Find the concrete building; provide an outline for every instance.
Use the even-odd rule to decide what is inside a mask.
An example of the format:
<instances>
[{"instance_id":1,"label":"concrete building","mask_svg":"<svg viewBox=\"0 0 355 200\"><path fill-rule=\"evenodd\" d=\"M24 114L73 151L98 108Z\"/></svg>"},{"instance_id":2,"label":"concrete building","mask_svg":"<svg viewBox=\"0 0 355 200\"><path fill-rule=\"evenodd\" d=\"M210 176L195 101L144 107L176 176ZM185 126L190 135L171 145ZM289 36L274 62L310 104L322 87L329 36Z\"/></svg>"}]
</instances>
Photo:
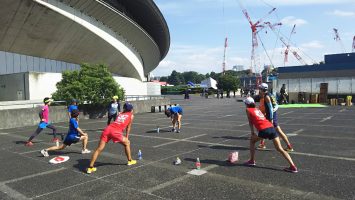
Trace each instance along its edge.
<instances>
[{"instance_id":1,"label":"concrete building","mask_svg":"<svg viewBox=\"0 0 355 200\"><path fill-rule=\"evenodd\" d=\"M56 89L55 84L61 80L61 72L65 70L75 70L80 68L80 63L103 63L108 65L111 72L118 75L115 79L126 91L127 95L140 95L161 94L154 84L146 82L151 71L155 69L168 52L170 44L170 34L165 20L155 3L151 0L97 0L93 1L83 0L0 0L0 101L17 100L28 100L41 99L45 96L50 96Z\"/></svg>"},{"instance_id":2,"label":"concrete building","mask_svg":"<svg viewBox=\"0 0 355 200\"><path fill-rule=\"evenodd\" d=\"M276 91L279 91L284 83L289 94L296 97L298 93L319 94L320 92L321 83L325 83L327 86L327 95L335 97L343 97L349 95L355 96L355 53L345 53L343 54L325 55L325 60L324 64L300 66L288 67L282 67L278 68L278 79L276 84Z\"/></svg>"}]
</instances>

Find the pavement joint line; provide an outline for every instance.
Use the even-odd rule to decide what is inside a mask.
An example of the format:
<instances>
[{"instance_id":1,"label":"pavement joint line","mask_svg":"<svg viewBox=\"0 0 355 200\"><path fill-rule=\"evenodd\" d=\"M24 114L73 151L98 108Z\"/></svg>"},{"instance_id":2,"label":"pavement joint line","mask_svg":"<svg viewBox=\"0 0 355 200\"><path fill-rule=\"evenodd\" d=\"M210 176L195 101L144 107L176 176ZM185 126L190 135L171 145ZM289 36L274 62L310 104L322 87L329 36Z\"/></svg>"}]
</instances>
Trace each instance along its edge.
<instances>
[{"instance_id":1,"label":"pavement joint line","mask_svg":"<svg viewBox=\"0 0 355 200\"><path fill-rule=\"evenodd\" d=\"M21 181L27 179L33 178L39 176L41 176L49 174L54 173L67 169L68 168L62 167L57 169L51 170L49 170L47 171L34 174L22 177L9 180L2 182L4 184L13 183L19 181Z\"/></svg>"},{"instance_id":2,"label":"pavement joint line","mask_svg":"<svg viewBox=\"0 0 355 200\"><path fill-rule=\"evenodd\" d=\"M351 161L355 161L355 158L342 157L338 156L321 155L317 154L307 153L297 152L293 151L295 152L289 152L289 154L302 155L311 157L326 158L338 160L344 160Z\"/></svg>"},{"instance_id":3,"label":"pavement joint line","mask_svg":"<svg viewBox=\"0 0 355 200\"><path fill-rule=\"evenodd\" d=\"M237 126L244 126L250 124L248 123L244 123L239 125Z\"/></svg>"},{"instance_id":4,"label":"pavement joint line","mask_svg":"<svg viewBox=\"0 0 355 200\"><path fill-rule=\"evenodd\" d=\"M180 139L178 140L165 143L153 146L153 148L157 148L159 147L168 145L176 143L190 139L199 137L207 135L208 134L202 134L198 135L182 139Z\"/></svg>"},{"instance_id":5,"label":"pavement joint line","mask_svg":"<svg viewBox=\"0 0 355 200\"><path fill-rule=\"evenodd\" d=\"M0 183L0 191L5 194L9 197L11 197L11 199L24 200L28 200L32 198L28 198L24 195L8 186L4 185L6 184Z\"/></svg>"},{"instance_id":6,"label":"pavement joint line","mask_svg":"<svg viewBox=\"0 0 355 200\"><path fill-rule=\"evenodd\" d=\"M8 135L10 133L0 133L0 135Z\"/></svg>"},{"instance_id":7,"label":"pavement joint line","mask_svg":"<svg viewBox=\"0 0 355 200\"><path fill-rule=\"evenodd\" d=\"M333 116L329 116L327 117L322 119L320 122L324 122L333 118Z\"/></svg>"},{"instance_id":8,"label":"pavement joint line","mask_svg":"<svg viewBox=\"0 0 355 200\"><path fill-rule=\"evenodd\" d=\"M294 112L295 111L288 111L290 112L286 112L281 114L280 115L284 116L282 115L286 115Z\"/></svg>"},{"instance_id":9,"label":"pavement joint line","mask_svg":"<svg viewBox=\"0 0 355 200\"><path fill-rule=\"evenodd\" d=\"M282 124L294 126L298 126L311 127L325 127L340 128L347 128L351 129L355 128L351 126L343 126L329 125L323 124L325 125L311 124L308 125L304 124L293 124L293 123L291 124L287 123L289 121L282 123ZM292 121L291 119L290 121ZM191 128L190 126L189 128Z\"/></svg>"},{"instance_id":10,"label":"pavement joint line","mask_svg":"<svg viewBox=\"0 0 355 200\"><path fill-rule=\"evenodd\" d=\"M303 134L298 136L302 137L306 137L317 138L326 139L341 140L355 140L355 138L345 137L337 137L327 136L311 135Z\"/></svg>"},{"instance_id":11,"label":"pavement joint line","mask_svg":"<svg viewBox=\"0 0 355 200\"><path fill-rule=\"evenodd\" d=\"M304 131L304 129L301 129L294 131L288 134L285 135L289 136L287 137L296 136L300 133Z\"/></svg>"},{"instance_id":12,"label":"pavement joint line","mask_svg":"<svg viewBox=\"0 0 355 200\"><path fill-rule=\"evenodd\" d=\"M234 116L235 115L233 115L227 114L229 115L225 115L223 116L217 117L217 119L221 119L222 118Z\"/></svg>"},{"instance_id":13,"label":"pavement joint line","mask_svg":"<svg viewBox=\"0 0 355 200\"><path fill-rule=\"evenodd\" d=\"M207 173L206 175L229 183L236 184L250 188L254 188L265 189L265 191L269 191L271 190L276 191L281 194L289 194L297 196L301 199L305 199L305 197L309 197L309 199L315 199L328 200L333 200L336 198L328 196L311 192L299 190L293 188L289 188L284 186L274 185L262 183L241 178L237 177L232 177L214 173L213 172L211 173Z\"/></svg>"}]
</instances>

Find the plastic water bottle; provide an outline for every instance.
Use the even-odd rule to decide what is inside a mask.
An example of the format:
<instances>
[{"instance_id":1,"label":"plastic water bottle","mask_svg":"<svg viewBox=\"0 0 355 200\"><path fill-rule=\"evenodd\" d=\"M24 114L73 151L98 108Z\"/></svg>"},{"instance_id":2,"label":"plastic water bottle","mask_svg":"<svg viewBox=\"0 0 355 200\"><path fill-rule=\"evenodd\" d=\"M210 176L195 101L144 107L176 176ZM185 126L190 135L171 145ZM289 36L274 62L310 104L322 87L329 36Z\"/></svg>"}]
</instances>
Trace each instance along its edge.
<instances>
[{"instance_id":1,"label":"plastic water bottle","mask_svg":"<svg viewBox=\"0 0 355 200\"><path fill-rule=\"evenodd\" d=\"M140 149L138 152L138 160L142 160L142 153Z\"/></svg>"},{"instance_id":2,"label":"plastic water bottle","mask_svg":"<svg viewBox=\"0 0 355 200\"><path fill-rule=\"evenodd\" d=\"M175 163L173 164L178 165L180 165L182 163L180 158L178 157L177 156Z\"/></svg>"},{"instance_id":3,"label":"plastic water bottle","mask_svg":"<svg viewBox=\"0 0 355 200\"><path fill-rule=\"evenodd\" d=\"M201 169L201 165L199 157L198 159L197 157L195 165L197 170L200 170Z\"/></svg>"},{"instance_id":4,"label":"plastic water bottle","mask_svg":"<svg viewBox=\"0 0 355 200\"><path fill-rule=\"evenodd\" d=\"M160 127L158 125L157 127L157 133L161 132L160 131Z\"/></svg>"},{"instance_id":5,"label":"plastic water bottle","mask_svg":"<svg viewBox=\"0 0 355 200\"><path fill-rule=\"evenodd\" d=\"M57 138L56 142L56 146L59 147L59 140Z\"/></svg>"}]
</instances>

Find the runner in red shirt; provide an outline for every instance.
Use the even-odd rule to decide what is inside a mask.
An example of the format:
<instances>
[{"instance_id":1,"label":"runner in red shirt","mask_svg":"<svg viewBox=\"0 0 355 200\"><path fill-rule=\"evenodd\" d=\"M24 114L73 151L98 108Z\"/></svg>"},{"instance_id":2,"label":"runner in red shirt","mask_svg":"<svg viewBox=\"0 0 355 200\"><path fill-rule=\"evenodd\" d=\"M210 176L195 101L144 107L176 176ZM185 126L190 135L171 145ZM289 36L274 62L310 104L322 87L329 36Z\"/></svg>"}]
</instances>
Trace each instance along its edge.
<instances>
[{"instance_id":1,"label":"runner in red shirt","mask_svg":"<svg viewBox=\"0 0 355 200\"><path fill-rule=\"evenodd\" d=\"M87 173L91 173L96 171L94 164L99 155L105 147L106 143L107 143L111 140L115 143L121 143L125 148L125 153L127 157L128 162L127 165L133 165L137 163L137 161L132 159L131 154L130 146L130 142L128 138L130 132L133 119L133 107L130 103L126 102L123 107L123 112L118 115L115 121L107 126L104 130L101 135L100 141L98 146L94 153L93 153L89 168L87 168ZM122 132L123 134L124 129L126 129L126 136L123 136Z\"/></svg>"},{"instance_id":2,"label":"runner in red shirt","mask_svg":"<svg viewBox=\"0 0 355 200\"><path fill-rule=\"evenodd\" d=\"M296 173L298 172L297 168L294 164L290 156L282 147L277 133L272 123L266 119L264 115L260 110L256 108L254 98L249 97L243 101L246 105L246 111L248 118L251 131L250 148L250 159L245 164L249 166L255 166L255 143L262 139L266 139L273 140L274 145L276 150L280 152L290 165L290 167L283 169L286 171ZM258 132L257 136L254 130L254 125Z\"/></svg>"}]
</instances>

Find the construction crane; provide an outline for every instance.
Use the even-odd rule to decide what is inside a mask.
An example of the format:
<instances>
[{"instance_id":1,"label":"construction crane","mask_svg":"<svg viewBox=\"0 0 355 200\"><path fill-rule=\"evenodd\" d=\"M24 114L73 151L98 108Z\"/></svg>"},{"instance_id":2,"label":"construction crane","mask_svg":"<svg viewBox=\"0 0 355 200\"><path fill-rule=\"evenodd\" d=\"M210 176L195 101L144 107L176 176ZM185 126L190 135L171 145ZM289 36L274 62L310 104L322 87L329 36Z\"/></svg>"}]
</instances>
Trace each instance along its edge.
<instances>
[{"instance_id":1,"label":"construction crane","mask_svg":"<svg viewBox=\"0 0 355 200\"><path fill-rule=\"evenodd\" d=\"M341 47L342 53L345 53L345 49L340 37L338 30L339 29L333 28L334 33L335 35L334 40L339 43Z\"/></svg>"},{"instance_id":2,"label":"construction crane","mask_svg":"<svg viewBox=\"0 0 355 200\"><path fill-rule=\"evenodd\" d=\"M352 52L355 52L355 35L353 38L352 48Z\"/></svg>"},{"instance_id":3,"label":"construction crane","mask_svg":"<svg viewBox=\"0 0 355 200\"><path fill-rule=\"evenodd\" d=\"M288 62L288 54L290 47L290 43L292 35L293 33L294 35L295 31L296 24L294 24L294 25L291 32L289 37L288 40L284 54L285 54L284 59L284 65L285 67L285 63Z\"/></svg>"},{"instance_id":4,"label":"construction crane","mask_svg":"<svg viewBox=\"0 0 355 200\"><path fill-rule=\"evenodd\" d=\"M306 65L308 64L302 59L302 58L296 51L291 49L290 46L290 37L288 42L287 43L283 37L279 37L275 32L275 26L270 25L272 24L267 24L274 33L279 39L286 47L287 53L285 50L285 58L288 53L288 51L291 51L294 56L301 64ZM295 26L294 27L292 30L291 35L294 30Z\"/></svg>"},{"instance_id":5,"label":"construction crane","mask_svg":"<svg viewBox=\"0 0 355 200\"><path fill-rule=\"evenodd\" d=\"M257 84L261 83L261 76L259 59L257 58L256 57L255 53L257 49L258 45L258 41L257 36L258 32L264 28L265 28L265 24L271 25L271 23L270 22L262 24L263 20L272 13L276 10L276 8L272 8L266 15L254 23L252 22L247 10L240 5L241 8L243 13L249 22L252 33L252 44L251 59L250 74L252 74L253 70L253 66L256 74L259 73L259 75L257 78Z\"/></svg>"},{"instance_id":6,"label":"construction crane","mask_svg":"<svg viewBox=\"0 0 355 200\"><path fill-rule=\"evenodd\" d=\"M228 37L225 38L224 48L224 52L223 59L222 68L223 76L225 74L226 66L226 50L228 46Z\"/></svg>"}]
</instances>

